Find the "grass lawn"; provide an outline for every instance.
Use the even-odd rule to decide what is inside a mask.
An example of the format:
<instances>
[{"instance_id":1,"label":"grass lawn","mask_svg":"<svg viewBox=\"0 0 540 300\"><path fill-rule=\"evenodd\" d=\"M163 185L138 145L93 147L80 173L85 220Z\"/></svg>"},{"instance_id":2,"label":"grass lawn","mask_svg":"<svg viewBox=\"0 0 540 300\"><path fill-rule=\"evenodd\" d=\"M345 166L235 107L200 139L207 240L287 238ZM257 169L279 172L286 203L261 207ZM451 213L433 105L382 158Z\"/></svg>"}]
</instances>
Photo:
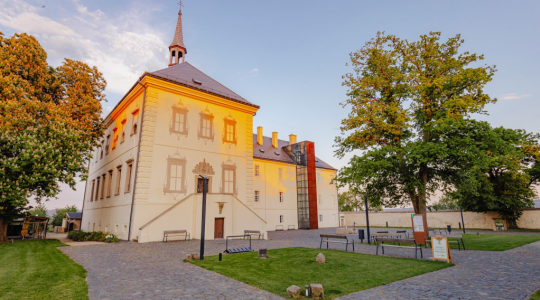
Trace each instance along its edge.
<instances>
[{"instance_id":1,"label":"grass lawn","mask_svg":"<svg viewBox=\"0 0 540 300\"><path fill-rule=\"evenodd\" d=\"M446 263L411 259L378 256L331 250L324 250L305 248L285 248L285 249L268 250L268 259L259 259L257 252L224 255L222 263L218 261L218 256L205 257L205 261L195 261L191 263L286 298L286 289L292 285L297 285L303 289L306 284L319 283L323 285L326 300L358 291L367 289L452 266ZM323 253L326 258L326 264L322 265L317 264L315 260L318 253Z\"/></svg>"},{"instance_id":2,"label":"grass lawn","mask_svg":"<svg viewBox=\"0 0 540 300\"><path fill-rule=\"evenodd\" d=\"M540 300L540 290L536 291L532 296L531 294L530 300Z\"/></svg>"},{"instance_id":3,"label":"grass lawn","mask_svg":"<svg viewBox=\"0 0 540 300\"><path fill-rule=\"evenodd\" d=\"M8 243L0 244L0 299L88 299L88 287L86 281L86 270L55 247L66 246L57 240L28 240L26 241L16 241L12 244Z\"/></svg>"},{"instance_id":4,"label":"grass lawn","mask_svg":"<svg viewBox=\"0 0 540 300\"><path fill-rule=\"evenodd\" d=\"M533 242L540 241L540 235L524 234L482 234L478 235L474 234L463 234L463 241L467 250L497 251L504 251L525 245ZM450 249L458 249L457 243L450 243ZM456 240L451 238L450 238L450 240Z\"/></svg>"}]
</instances>

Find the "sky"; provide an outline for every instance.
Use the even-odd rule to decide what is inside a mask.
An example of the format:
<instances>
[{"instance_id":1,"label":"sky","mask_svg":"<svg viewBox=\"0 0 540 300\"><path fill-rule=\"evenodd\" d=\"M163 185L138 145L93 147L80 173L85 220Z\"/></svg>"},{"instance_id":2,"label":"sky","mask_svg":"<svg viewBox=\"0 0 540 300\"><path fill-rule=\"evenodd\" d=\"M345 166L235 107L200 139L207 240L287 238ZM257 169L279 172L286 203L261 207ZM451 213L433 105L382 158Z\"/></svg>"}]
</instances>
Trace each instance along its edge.
<instances>
[{"instance_id":1,"label":"sky","mask_svg":"<svg viewBox=\"0 0 540 300\"><path fill-rule=\"evenodd\" d=\"M497 126L540 132L537 115L540 110L540 58L540 18L536 15L540 9L540 1L434 1L353 1L285 0L261 1L183 0L182 12L184 41L188 51L186 60L249 101L262 106L254 119L254 127L263 125L265 136L276 130L282 140L293 132L300 140L315 141L317 156L338 169L346 165L352 153L341 160L334 156L334 138L340 134L340 121L347 116L348 110L339 104L346 100L346 88L342 86L342 76L353 70L347 64L350 53L359 49L380 31L412 41L431 31L440 31L444 40L459 34L465 41L462 51L486 55L480 65L495 65L497 70L493 80L484 90L499 102L486 106L489 116L477 116ZM79 60L98 68L107 80L107 102L103 104L105 116L144 72L166 68L168 63L168 46L172 40L178 16L178 0L143 1L111 0L0 0L0 30L6 36L24 32L35 36L48 54L48 64L59 66L65 58ZM71 205L82 207L84 183L79 183L74 191L64 185L58 198L45 203L49 209Z\"/></svg>"}]
</instances>

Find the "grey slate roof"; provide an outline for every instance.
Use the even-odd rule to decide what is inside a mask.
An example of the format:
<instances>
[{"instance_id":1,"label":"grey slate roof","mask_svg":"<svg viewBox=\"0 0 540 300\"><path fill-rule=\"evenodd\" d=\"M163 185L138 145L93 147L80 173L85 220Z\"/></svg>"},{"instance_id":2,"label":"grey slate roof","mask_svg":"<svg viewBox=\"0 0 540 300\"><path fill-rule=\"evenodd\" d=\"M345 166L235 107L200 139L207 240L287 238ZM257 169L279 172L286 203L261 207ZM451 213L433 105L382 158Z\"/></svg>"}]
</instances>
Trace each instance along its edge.
<instances>
[{"instance_id":1,"label":"grey slate roof","mask_svg":"<svg viewBox=\"0 0 540 300\"><path fill-rule=\"evenodd\" d=\"M223 85L199 70L187 62L183 62L167 68L149 73L144 73L147 75L179 84L208 93L217 95L240 103L259 108L259 106L253 104L229 89ZM200 84L194 81L200 81Z\"/></svg>"},{"instance_id":2,"label":"grey slate roof","mask_svg":"<svg viewBox=\"0 0 540 300\"><path fill-rule=\"evenodd\" d=\"M82 212L67 212L67 217L74 219L77 219L82 218Z\"/></svg>"},{"instance_id":3,"label":"grey slate roof","mask_svg":"<svg viewBox=\"0 0 540 300\"><path fill-rule=\"evenodd\" d=\"M281 149L285 146L289 145L289 141L279 140L278 138L278 148L274 148L272 145L272 138L264 136L263 139L263 144L262 146L257 143L257 134L253 134L253 157L256 158L277 161L290 164L295 164L293 160ZM322 168L326 169L337 170L331 166L320 159L316 157L316 168ZM260 151L261 149L265 152Z\"/></svg>"}]
</instances>

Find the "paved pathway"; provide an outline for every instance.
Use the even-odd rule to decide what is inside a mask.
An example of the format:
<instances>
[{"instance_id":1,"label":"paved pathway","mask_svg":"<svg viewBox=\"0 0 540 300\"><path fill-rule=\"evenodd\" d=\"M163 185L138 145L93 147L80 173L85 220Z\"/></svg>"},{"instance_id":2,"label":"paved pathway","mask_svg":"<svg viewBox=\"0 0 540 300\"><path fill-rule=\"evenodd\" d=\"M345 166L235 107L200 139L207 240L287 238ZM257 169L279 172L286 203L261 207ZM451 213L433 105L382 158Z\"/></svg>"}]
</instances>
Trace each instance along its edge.
<instances>
[{"instance_id":1,"label":"paved pathway","mask_svg":"<svg viewBox=\"0 0 540 300\"><path fill-rule=\"evenodd\" d=\"M281 299L280 297L210 271L182 262L186 255L199 251L199 240L186 242L154 243L140 244L123 242L116 244L95 245L80 247L61 247L63 251L87 269L90 299ZM462 251L453 251L452 255L456 266L363 291L350 294L340 299L508 299L526 299L536 290L540 289L540 241L529 245L504 252ZM253 249L266 248L271 249L300 246L314 248L319 248L319 233L335 233L335 229L306 230L268 232L271 240L253 241ZM225 249L225 241L206 241L206 255L215 255ZM400 249L388 249L385 255L401 257L411 257L413 252ZM376 247L365 245L356 245L356 252L374 254ZM430 251L425 251L423 259L431 259ZM240 246L247 241L234 241ZM333 246L340 249L341 244Z\"/></svg>"}]
</instances>

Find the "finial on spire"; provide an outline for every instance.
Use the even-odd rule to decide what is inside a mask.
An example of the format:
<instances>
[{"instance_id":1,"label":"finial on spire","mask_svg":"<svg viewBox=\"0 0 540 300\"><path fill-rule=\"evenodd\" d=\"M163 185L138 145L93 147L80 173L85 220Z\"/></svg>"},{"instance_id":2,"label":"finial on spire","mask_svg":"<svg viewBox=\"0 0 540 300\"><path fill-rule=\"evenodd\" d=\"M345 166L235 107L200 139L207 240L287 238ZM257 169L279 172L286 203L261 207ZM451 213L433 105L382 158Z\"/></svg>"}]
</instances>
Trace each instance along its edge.
<instances>
[{"instance_id":1,"label":"finial on spire","mask_svg":"<svg viewBox=\"0 0 540 300\"><path fill-rule=\"evenodd\" d=\"M181 12L181 10L184 5L183 4L181 0L177 3L180 7L179 10L180 14Z\"/></svg>"},{"instance_id":2,"label":"finial on spire","mask_svg":"<svg viewBox=\"0 0 540 300\"><path fill-rule=\"evenodd\" d=\"M181 62L184 62L187 51L183 41L182 25L182 21L181 16L182 16L181 9L184 6L181 0L177 3L180 7L180 10L178 14L178 19L174 37L172 42L169 47L170 57L169 63L169 67L177 64Z\"/></svg>"}]
</instances>

